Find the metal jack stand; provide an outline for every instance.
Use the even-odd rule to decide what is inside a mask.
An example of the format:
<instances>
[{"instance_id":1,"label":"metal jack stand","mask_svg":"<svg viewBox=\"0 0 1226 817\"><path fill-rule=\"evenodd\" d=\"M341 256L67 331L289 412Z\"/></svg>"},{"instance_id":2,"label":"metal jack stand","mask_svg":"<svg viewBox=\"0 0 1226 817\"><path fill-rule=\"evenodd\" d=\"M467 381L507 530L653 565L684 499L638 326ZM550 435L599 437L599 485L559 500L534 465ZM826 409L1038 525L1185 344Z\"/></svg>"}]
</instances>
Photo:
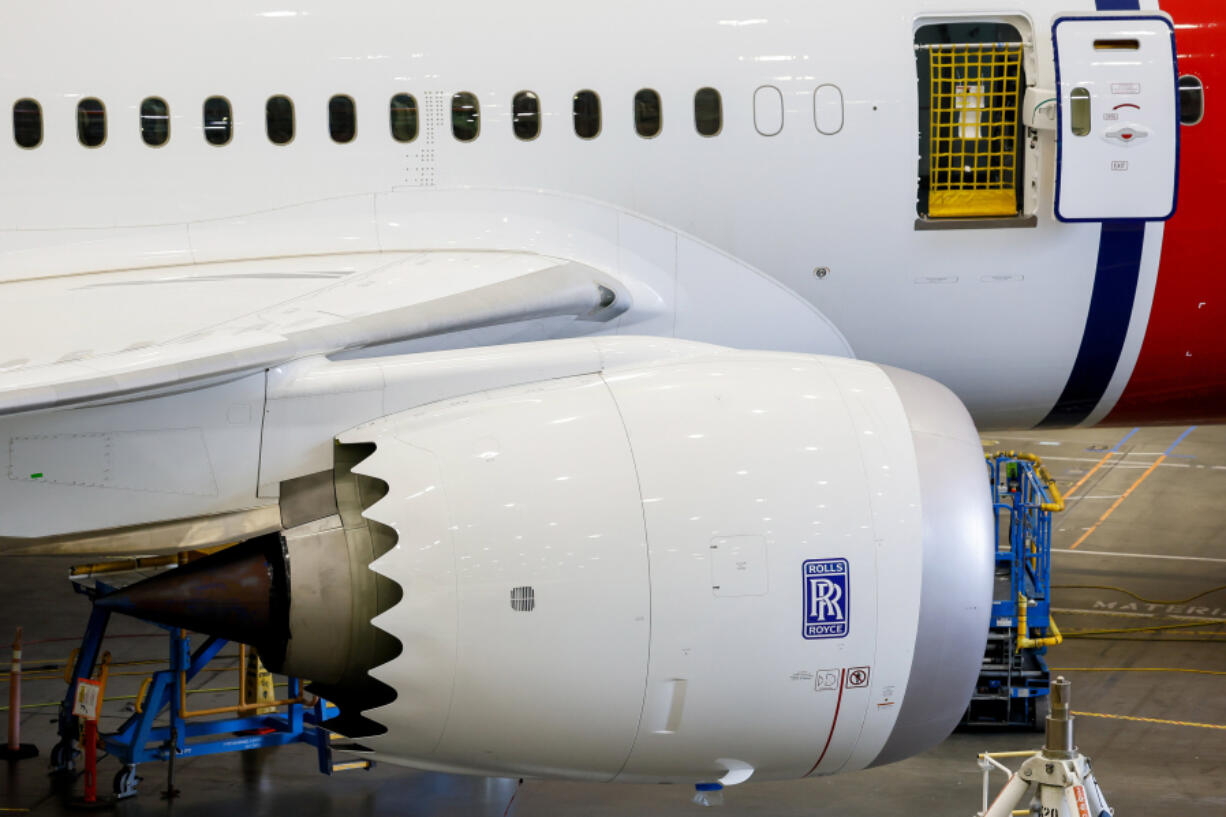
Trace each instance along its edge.
<instances>
[{"instance_id":1,"label":"metal jack stand","mask_svg":"<svg viewBox=\"0 0 1226 817\"><path fill-rule=\"evenodd\" d=\"M980 765L984 772L983 810L978 813L978 817L1010 817L1020 805L1037 804L1040 810L1029 812L1072 817L1112 817L1114 811L1107 806L1104 796L1092 773L1089 759L1080 753L1074 745L1073 718L1069 711L1070 683L1060 676L1051 685L1051 712L1046 719L1046 744L1038 753L1004 753L995 756L1029 756L1015 773L986 753L980 756ZM1010 775L1008 782L992 804L988 807L988 775L994 767Z\"/></svg>"}]
</instances>

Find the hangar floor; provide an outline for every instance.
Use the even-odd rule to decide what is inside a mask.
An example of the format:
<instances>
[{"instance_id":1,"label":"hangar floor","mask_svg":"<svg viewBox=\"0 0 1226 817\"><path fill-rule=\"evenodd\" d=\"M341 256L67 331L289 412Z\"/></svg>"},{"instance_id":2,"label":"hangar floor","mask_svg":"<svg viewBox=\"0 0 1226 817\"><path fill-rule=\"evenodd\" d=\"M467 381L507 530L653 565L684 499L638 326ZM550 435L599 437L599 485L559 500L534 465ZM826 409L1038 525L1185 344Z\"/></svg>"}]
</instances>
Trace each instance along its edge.
<instances>
[{"instance_id":1,"label":"hangar floor","mask_svg":"<svg viewBox=\"0 0 1226 817\"><path fill-rule=\"evenodd\" d=\"M1054 591L1058 620L1065 631L1133 628L1169 624L1191 625L1177 629L1074 638L1049 652L1050 664L1072 679L1079 745L1091 756L1109 801L1123 813L1226 813L1226 632L1226 590L1180 602L1226 581L1226 428L1154 428L990 435L984 446L1040 453L1065 492L1074 486L1067 511L1055 518L1054 583L1092 587ZM118 815L253 813L257 814L598 815L703 813L682 787L598 785L466 778L383 767L324 778L315 771L313 749L298 746L179 762L177 784L184 794L171 808L157 794L164 785L164 766L144 765L141 796L118 804ZM980 780L975 753L1037 747L1040 741L1033 733L957 733L928 753L888 767L826 779L742 786L727 791L723 813L789 815L972 814L979 808ZM64 586L65 561L48 559L17 559L2 562L3 594L0 598L0 644L22 623L28 640L78 636L87 616L84 602ZM39 744L45 757L9 765L0 794L0 813L61 814L66 793L47 776L45 756L53 741L53 707L38 706L62 695L63 682L32 671L25 685L24 739ZM137 665L131 675L113 676L102 728L115 729L146 671ZM110 641L116 661L164 657L164 641L137 637ZM73 643L67 639L27 647L26 670L64 660ZM111 633L134 635L150 632L135 623L115 620ZM235 674L220 672L203 680L206 687L231 686ZM106 788L117 767L114 760L104 759L98 777ZM1148 599L1175 600L1171 605L1141 602L1108 587L1121 587ZM1159 671L1151 668L1199 669L1217 674ZM80 780L69 785L68 793L80 793Z\"/></svg>"}]
</instances>

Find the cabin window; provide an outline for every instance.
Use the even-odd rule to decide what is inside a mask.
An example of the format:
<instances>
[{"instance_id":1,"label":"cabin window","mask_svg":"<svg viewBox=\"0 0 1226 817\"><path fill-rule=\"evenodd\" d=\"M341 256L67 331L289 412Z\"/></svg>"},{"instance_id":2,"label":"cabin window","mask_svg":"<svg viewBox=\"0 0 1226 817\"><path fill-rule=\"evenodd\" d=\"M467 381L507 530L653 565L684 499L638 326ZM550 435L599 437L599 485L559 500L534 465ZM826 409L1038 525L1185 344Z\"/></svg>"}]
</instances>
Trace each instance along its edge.
<instances>
[{"instance_id":1,"label":"cabin window","mask_svg":"<svg viewBox=\"0 0 1226 817\"><path fill-rule=\"evenodd\" d=\"M266 127L268 139L275 144L282 145L287 144L293 140L295 124L293 103L288 97L281 95L276 95L269 98L266 103Z\"/></svg>"},{"instance_id":2,"label":"cabin window","mask_svg":"<svg viewBox=\"0 0 1226 817\"><path fill-rule=\"evenodd\" d=\"M478 98L470 92L460 92L453 95L452 100L452 126L453 134L457 140L465 142L472 141L479 135L480 125L480 112Z\"/></svg>"},{"instance_id":3,"label":"cabin window","mask_svg":"<svg viewBox=\"0 0 1226 817\"><path fill-rule=\"evenodd\" d=\"M522 140L533 140L540 134L540 105L538 96L534 93L529 91L521 91L514 96L512 106L513 115L512 122L515 136Z\"/></svg>"},{"instance_id":4,"label":"cabin window","mask_svg":"<svg viewBox=\"0 0 1226 817\"><path fill-rule=\"evenodd\" d=\"M694 108L695 126L698 133L705 137L711 137L719 134L722 128L722 102L720 93L716 89L709 87L705 87L696 91L694 99Z\"/></svg>"},{"instance_id":5,"label":"cabin window","mask_svg":"<svg viewBox=\"0 0 1226 817\"><path fill-rule=\"evenodd\" d=\"M640 137L649 138L657 136L661 132L662 122L661 98L658 93L651 89L642 89L635 94L634 103L635 124L636 132Z\"/></svg>"},{"instance_id":6,"label":"cabin window","mask_svg":"<svg viewBox=\"0 0 1226 817\"><path fill-rule=\"evenodd\" d=\"M168 104L162 99L157 97L150 97L143 100L140 107L140 130L142 139L146 145L153 147L160 147L168 141L170 125Z\"/></svg>"},{"instance_id":7,"label":"cabin window","mask_svg":"<svg viewBox=\"0 0 1226 817\"><path fill-rule=\"evenodd\" d=\"M1017 28L1004 22L955 22L921 26L915 39L919 96L919 155L917 209L923 219L1013 217L1022 210L1021 166L1025 141L1020 136L1020 108L1025 88L1022 38Z\"/></svg>"},{"instance_id":8,"label":"cabin window","mask_svg":"<svg viewBox=\"0 0 1226 817\"><path fill-rule=\"evenodd\" d=\"M599 135L601 128L601 111L600 100L597 94L590 90L583 90L576 93L573 98L573 112L574 128L577 135L584 139L592 139Z\"/></svg>"},{"instance_id":9,"label":"cabin window","mask_svg":"<svg viewBox=\"0 0 1226 817\"><path fill-rule=\"evenodd\" d=\"M1070 93L1070 129L1074 136L1083 137L1088 136L1092 129L1092 118L1091 111L1092 97L1089 89L1082 87L1076 87Z\"/></svg>"},{"instance_id":10,"label":"cabin window","mask_svg":"<svg viewBox=\"0 0 1226 817\"><path fill-rule=\"evenodd\" d=\"M816 87L813 97L814 115L814 123L818 132L824 135L836 135L842 130L844 123L844 101L841 89L836 85L827 83Z\"/></svg>"},{"instance_id":11,"label":"cabin window","mask_svg":"<svg viewBox=\"0 0 1226 817\"><path fill-rule=\"evenodd\" d=\"M416 99L410 94L402 93L393 96L390 101L389 108L390 127L393 138L398 142L411 142L416 138L418 131L418 115Z\"/></svg>"},{"instance_id":12,"label":"cabin window","mask_svg":"<svg viewBox=\"0 0 1226 817\"><path fill-rule=\"evenodd\" d=\"M354 100L348 95L334 95L329 101L328 109L330 134L333 141L339 143L347 143L353 140L356 134L356 112Z\"/></svg>"},{"instance_id":13,"label":"cabin window","mask_svg":"<svg viewBox=\"0 0 1226 817\"><path fill-rule=\"evenodd\" d=\"M784 124L784 105L782 93L776 86L767 85L759 87L755 92L753 97L755 129L763 136L774 136L780 133Z\"/></svg>"},{"instance_id":14,"label":"cabin window","mask_svg":"<svg viewBox=\"0 0 1226 817\"><path fill-rule=\"evenodd\" d=\"M207 98L203 107L203 126L205 139L209 144L220 146L228 144L232 136L232 117L231 106L228 100L223 97L216 96Z\"/></svg>"},{"instance_id":15,"label":"cabin window","mask_svg":"<svg viewBox=\"0 0 1226 817\"><path fill-rule=\"evenodd\" d=\"M34 148L41 144L43 136L42 114L40 105L34 99L19 99L13 106L13 119L14 139L21 148Z\"/></svg>"},{"instance_id":16,"label":"cabin window","mask_svg":"<svg viewBox=\"0 0 1226 817\"><path fill-rule=\"evenodd\" d=\"M1192 75L1183 75L1179 79L1180 121L1184 126L1191 126L1199 124L1204 119L1204 92L1202 80Z\"/></svg>"},{"instance_id":17,"label":"cabin window","mask_svg":"<svg viewBox=\"0 0 1226 817\"><path fill-rule=\"evenodd\" d=\"M79 102L77 108L77 127L79 140L82 145L92 148L102 145L106 138L106 122L104 105L97 98L86 98Z\"/></svg>"}]
</instances>

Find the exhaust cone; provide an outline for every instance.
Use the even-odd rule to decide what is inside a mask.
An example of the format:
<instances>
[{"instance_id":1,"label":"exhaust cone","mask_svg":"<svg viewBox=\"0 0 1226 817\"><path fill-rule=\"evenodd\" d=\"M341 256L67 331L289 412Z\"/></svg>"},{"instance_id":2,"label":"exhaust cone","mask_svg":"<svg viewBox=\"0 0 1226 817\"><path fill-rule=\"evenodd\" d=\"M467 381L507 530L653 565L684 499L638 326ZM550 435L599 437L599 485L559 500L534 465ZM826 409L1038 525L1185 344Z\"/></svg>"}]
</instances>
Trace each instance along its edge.
<instances>
[{"instance_id":1,"label":"exhaust cone","mask_svg":"<svg viewBox=\"0 0 1226 817\"><path fill-rule=\"evenodd\" d=\"M280 535L273 533L253 539L101 597L94 602L97 606L145 620L274 650L282 649L288 634L289 580L284 547Z\"/></svg>"}]
</instances>

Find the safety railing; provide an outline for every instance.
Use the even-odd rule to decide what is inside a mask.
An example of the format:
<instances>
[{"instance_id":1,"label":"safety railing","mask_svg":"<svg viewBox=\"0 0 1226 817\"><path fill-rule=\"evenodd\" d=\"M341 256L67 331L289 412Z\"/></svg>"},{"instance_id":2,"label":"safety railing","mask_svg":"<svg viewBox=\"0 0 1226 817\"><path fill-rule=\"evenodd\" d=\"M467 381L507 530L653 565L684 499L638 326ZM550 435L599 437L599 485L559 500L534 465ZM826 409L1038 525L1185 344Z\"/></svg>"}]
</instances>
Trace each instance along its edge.
<instances>
[{"instance_id":1,"label":"safety railing","mask_svg":"<svg viewBox=\"0 0 1226 817\"><path fill-rule=\"evenodd\" d=\"M1011 451L1002 451L987 455L997 525L1008 523L1008 537L1000 539L1008 545L1012 580L1009 608L1013 606L1012 602L1022 596L1033 602L1032 624L1041 627L1049 626L1050 551L1051 541L1051 513L1064 510L1064 501L1053 479L1037 456ZM1004 551L999 550L998 559L1006 557ZM1013 609L1009 615L1019 615L1019 610Z\"/></svg>"}]
</instances>

